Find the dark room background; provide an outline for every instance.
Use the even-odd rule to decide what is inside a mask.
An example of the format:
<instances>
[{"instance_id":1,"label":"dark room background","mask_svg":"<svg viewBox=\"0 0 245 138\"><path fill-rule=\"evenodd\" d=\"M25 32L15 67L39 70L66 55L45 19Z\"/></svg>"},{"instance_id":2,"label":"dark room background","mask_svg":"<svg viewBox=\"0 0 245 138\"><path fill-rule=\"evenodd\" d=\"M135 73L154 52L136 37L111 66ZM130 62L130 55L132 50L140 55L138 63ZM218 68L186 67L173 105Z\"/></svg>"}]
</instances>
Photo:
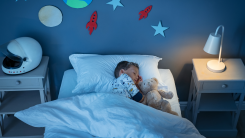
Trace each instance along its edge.
<instances>
[{"instance_id":1,"label":"dark room background","mask_svg":"<svg viewBox=\"0 0 245 138\"><path fill-rule=\"evenodd\" d=\"M177 91L180 101L187 101L191 77L192 63L192 58L218 58L218 55L210 55L202 50L210 33L214 32L219 25L224 25L225 29L223 45L222 58L242 58L245 64L245 1L241 0L120 0L124 7L118 7L113 11L112 5L105 4L112 0L93 0L89 6L81 9L74 9L68 6L61 0L1 0L0 7L0 45L16 38L25 36L34 38L41 44L44 56L50 56L50 61L49 63L52 99L56 99L58 94L64 71L72 68L68 58L70 54L78 53L101 54L135 54L154 55L163 58L159 63L159 68L170 69L173 74L176 84ZM51 28L45 26L39 21L38 14L39 10L46 5L52 5L58 7L61 11L63 15L63 22L58 26ZM97 19L98 28L90 36L88 31L85 26L89 21L91 16L95 10L98 14L98 21ZM155 30L150 26L157 26L160 20L163 27L169 27L165 32L165 37L158 35L154 36ZM139 17L138 13L152 4L152 9L147 18L139 21Z\"/></svg>"}]
</instances>

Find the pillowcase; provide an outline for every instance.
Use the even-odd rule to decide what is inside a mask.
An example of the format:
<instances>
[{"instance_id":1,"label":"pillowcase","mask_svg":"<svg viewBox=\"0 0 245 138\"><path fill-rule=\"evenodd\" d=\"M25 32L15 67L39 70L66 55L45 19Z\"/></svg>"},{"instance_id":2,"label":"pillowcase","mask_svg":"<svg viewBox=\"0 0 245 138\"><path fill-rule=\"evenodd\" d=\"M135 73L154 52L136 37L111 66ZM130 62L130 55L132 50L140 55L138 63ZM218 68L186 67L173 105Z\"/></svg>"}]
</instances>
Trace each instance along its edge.
<instances>
[{"instance_id":1,"label":"pillowcase","mask_svg":"<svg viewBox=\"0 0 245 138\"><path fill-rule=\"evenodd\" d=\"M111 91L112 87L113 80L115 79L114 72L115 69L117 65L120 61L125 61L134 62L139 64L139 73L141 77L142 75L143 80L148 79L155 77L159 80L159 86L166 86L161 79L160 74L158 70L158 62L163 58L155 57L157 56L145 55L106 55L84 54L74 54L69 57L69 58L72 65L77 74L77 85L73 91L71 92L73 93L94 92L92 91L99 92L107 92Z\"/></svg>"}]
</instances>

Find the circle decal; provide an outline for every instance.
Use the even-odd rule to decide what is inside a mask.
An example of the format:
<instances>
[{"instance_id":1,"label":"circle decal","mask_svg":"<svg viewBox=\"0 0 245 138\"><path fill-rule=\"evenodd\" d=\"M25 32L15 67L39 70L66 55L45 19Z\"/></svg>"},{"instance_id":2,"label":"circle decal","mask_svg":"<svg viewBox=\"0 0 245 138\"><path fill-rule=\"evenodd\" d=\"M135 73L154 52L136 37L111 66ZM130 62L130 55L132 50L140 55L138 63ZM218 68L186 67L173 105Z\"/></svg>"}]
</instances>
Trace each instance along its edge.
<instances>
[{"instance_id":1,"label":"circle decal","mask_svg":"<svg viewBox=\"0 0 245 138\"><path fill-rule=\"evenodd\" d=\"M92 1L93 0L63 0L67 5L73 8L83 8L88 6Z\"/></svg>"},{"instance_id":2,"label":"circle decal","mask_svg":"<svg viewBox=\"0 0 245 138\"><path fill-rule=\"evenodd\" d=\"M41 8L38 15L39 17L39 19L45 26L50 27L54 27L59 25L62 21L63 16L62 15L61 11L56 7L52 6L46 6L42 8Z\"/></svg>"}]
</instances>

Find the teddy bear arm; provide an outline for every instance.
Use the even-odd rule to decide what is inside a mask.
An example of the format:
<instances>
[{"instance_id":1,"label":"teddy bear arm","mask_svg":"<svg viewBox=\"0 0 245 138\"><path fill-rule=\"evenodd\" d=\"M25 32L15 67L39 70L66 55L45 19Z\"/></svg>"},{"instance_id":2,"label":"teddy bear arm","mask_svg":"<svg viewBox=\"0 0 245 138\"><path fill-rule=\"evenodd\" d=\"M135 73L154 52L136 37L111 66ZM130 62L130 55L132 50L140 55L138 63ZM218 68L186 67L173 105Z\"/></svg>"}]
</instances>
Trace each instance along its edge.
<instances>
[{"instance_id":1,"label":"teddy bear arm","mask_svg":"<svg viewBox=\"0 0 245 138\"><path fill-rule=\"evenodd\" d=\"M159 94L164 98L168 99L172 99L173 97L173 93L171 91L167 92L166 92L162 90L158 90Z\"/></svg>"}]
</instances>

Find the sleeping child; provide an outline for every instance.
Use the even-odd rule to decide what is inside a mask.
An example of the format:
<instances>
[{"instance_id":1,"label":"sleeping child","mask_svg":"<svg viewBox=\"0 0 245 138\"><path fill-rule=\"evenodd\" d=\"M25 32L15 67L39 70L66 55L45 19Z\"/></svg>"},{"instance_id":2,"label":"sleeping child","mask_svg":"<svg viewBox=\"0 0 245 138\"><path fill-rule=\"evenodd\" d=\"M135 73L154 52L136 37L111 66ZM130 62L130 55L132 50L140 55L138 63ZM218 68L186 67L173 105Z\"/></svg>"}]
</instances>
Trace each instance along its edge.
<instances>
[{"instance_id":1,"label":"sleeping child","mask_svg":"<svg viewBox=\"0 0 245 138\"><path fill-rule=\"evenodd\" d=\"M118 63L116 68L115 69L114 74L116 78L113 83L113 93L120 94L118 95L124 96L133 100L137 102L143 102L144 98L144 96L140 91L137 86L137 85L141 80L142 82L142 78L143 77L139 76L139 67L137 63L130 62L126 61L122 61Z\"/></svg>"}]
</instances>

